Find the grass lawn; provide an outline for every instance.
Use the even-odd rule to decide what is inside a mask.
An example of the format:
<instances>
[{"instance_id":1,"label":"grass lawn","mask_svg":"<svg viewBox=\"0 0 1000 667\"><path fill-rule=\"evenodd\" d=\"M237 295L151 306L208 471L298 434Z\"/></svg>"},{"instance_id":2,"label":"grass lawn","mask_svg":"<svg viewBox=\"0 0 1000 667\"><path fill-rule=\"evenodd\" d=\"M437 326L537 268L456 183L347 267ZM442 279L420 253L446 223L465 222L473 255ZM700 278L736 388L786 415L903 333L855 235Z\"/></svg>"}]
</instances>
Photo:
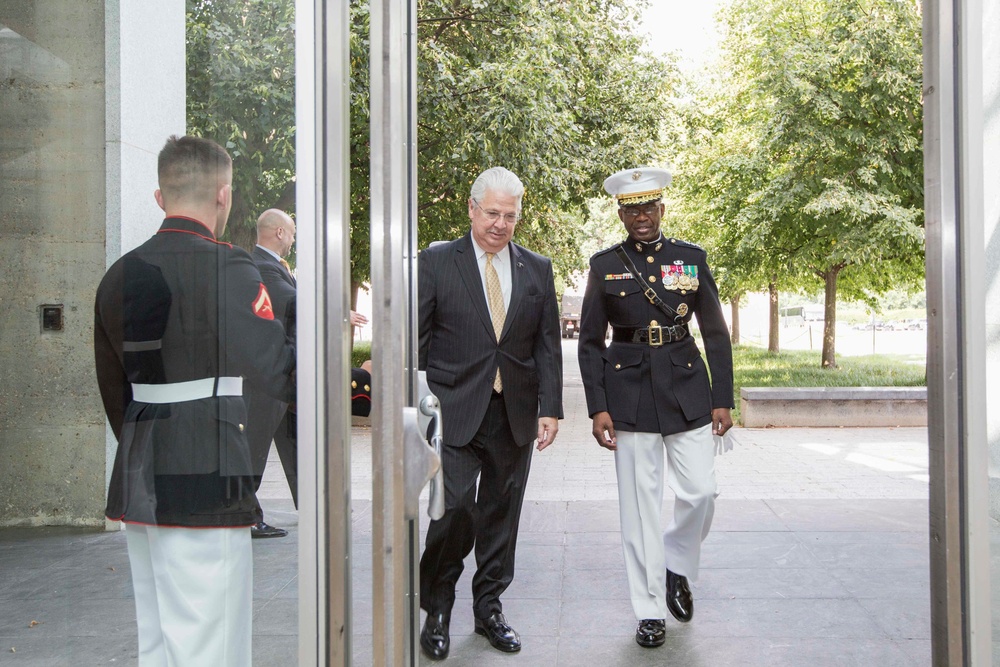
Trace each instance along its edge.
<instances>
[{"instance_id":1,"label":"grass lawn","mask_svg":"<svg viewBox=\"0 0 1000 667\"><path fill-rule=\"evenodd\" d=\"M920 355L888 355L838 356L836 369L822 369L820 351L790 351L771 354L761 347L741 345L734 347L734 421L739 419L740 391L742 387L855 387L896 386L926 386L926 374L924 358Z\"/></svg>"},{"instance_id":2,"label":"grass lawn","mask_svg":"<svg viewBox=\"0 0 1000 667\"><path fill-rule=\"evenodd\" d=\"M352 354L352 367L360 367L365 360L371 359L371 341L355 341L353 345Z\"/></svg>"}]
</instances>

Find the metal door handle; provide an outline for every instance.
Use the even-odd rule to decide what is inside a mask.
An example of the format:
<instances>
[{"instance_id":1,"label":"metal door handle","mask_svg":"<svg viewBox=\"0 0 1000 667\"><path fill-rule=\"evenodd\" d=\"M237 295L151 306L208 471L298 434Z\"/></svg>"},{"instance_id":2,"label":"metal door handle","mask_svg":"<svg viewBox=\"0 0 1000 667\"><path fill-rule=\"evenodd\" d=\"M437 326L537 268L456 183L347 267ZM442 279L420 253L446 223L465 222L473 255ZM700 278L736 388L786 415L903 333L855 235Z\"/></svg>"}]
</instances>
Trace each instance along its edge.
<instances>
[{"instance_id":1,"label":"metal door handle","mask_svg":"<svg viewBox=\"0 0 1000 667\"><path fill-rule=\"evenodd\" d=\"M434 477L430 481L430 489L428 513L431 518L436 520L443 517L445 509L444 487L442 459L443 435L442 413L440 403L436 396L430 393L420 400L420 413L432 418L429 444L437 456L439 464Z\"/></svg>"},{"instance_id":2,"label":"metal door handle","mask_svg":"<svg viewBox=\"0 0 1000 667\"><path fill-rule=\"evenodd\" d=\"M427 384L425 372L419 371L418 376L419 408L404 407L404 425L405 479L406 492L405 501L405 514L407 519L416 519L419 513L419 495L426 484L431 481L428 514L433 519L440 519L444 513L444 490L441 454L443 443L443 429L440 403ZM430 432L430 442L426 439Z\"/></svg>"}]
</instances>

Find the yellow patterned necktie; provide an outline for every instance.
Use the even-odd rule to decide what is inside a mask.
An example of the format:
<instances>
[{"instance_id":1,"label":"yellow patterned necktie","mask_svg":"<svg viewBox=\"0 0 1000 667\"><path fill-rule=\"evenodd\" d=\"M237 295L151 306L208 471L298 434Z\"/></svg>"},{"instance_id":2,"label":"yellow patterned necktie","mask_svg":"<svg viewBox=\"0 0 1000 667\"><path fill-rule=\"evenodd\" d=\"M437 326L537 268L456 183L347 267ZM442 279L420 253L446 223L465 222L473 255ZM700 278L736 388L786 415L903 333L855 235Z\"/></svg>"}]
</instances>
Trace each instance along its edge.
<instances>
[{"instance_id":1,"label":"yellow patterned necktie","mask_svg":"<svg viewBox=\"0 0 1000 667\"><path fill-rule=\"evenodd\" d=\"M284 267L287 273L291 276L291 271L289 263L283 258L279 258L279 260L280 264Z\"/></svg>"},{"instance_id":2,"label":"yellow patterned necktie","mask_svg":"<svg viewBox=\"0 0 1000 667\"><path fill-rule=\"evenodd\" d=\"M486 263L485 267L486 287L494 330L498 343L503 329L506 313L503 296L498 274L492 263L493 253L486 253ZM493 387L497 393L502 392L502 382L498 368Z\"/></svg>"}]
</instances>

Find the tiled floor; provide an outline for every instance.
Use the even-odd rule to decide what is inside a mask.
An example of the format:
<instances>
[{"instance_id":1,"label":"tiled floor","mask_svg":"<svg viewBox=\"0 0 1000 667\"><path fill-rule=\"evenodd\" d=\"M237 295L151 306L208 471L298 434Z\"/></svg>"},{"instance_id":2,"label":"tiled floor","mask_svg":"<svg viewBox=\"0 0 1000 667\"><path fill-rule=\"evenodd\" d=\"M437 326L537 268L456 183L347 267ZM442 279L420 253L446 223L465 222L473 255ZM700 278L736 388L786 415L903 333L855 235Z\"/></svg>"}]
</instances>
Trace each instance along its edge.
<instances>
[{"instance_id":1,"label":"tiled floor","mask_svg":"<svg viewBox=\"0 0 1000 667\"><path fill-rule=\"evenodd\" d=\"M575 360L575 341L566 341L566 416L555 445L534 455L518 545L516 577L503 599L506 617L522 635L523 651L515 655L500 654L473 631L469 566L461 579L452 620L450 667L518 664L543 667L679 665L708 667L901 666L930 665L927 522L927 449L925 429L736 429L733 450L716 458L721 494L712 531L704 545L701 579L692 586L696 602L695 620L685 626L668 619L668 643L659 649L642 649L633 640L635 622L627 596L620 545L613 456L593 443ZM58 528L0 530L0 665L74 666L136 664L134 611L124 535ZM271 462L261 494L269 523L292 530L288 538L255 541L254 664L263 667L295 665L297 650L297 518L277 461ZM371 431L355 426L352 445L354 513L353 560L353 646L356 665L371 665Z\"/></svg>"}]
</instances>

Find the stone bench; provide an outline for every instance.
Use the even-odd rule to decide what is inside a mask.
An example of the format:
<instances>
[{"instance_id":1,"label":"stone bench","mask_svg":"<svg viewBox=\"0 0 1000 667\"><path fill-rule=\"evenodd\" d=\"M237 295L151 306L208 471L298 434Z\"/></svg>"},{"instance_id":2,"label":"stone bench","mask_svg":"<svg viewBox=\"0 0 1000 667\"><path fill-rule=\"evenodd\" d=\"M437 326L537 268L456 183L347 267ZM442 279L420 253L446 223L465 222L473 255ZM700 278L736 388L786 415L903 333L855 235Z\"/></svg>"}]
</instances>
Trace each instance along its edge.
<instances>
[{"instance_id":1,"label":"stone bench","mask_svg":"<svg viewBox=\"0 0 1000 667\"><path fill-rule=\"evenodd\" d=\"M745 387L740 390L741 425L745 427L756 428L772 426L785 427L830 427L927 426L927 387L811 387L805 388Z\"/></svg>"}]
</instances>

